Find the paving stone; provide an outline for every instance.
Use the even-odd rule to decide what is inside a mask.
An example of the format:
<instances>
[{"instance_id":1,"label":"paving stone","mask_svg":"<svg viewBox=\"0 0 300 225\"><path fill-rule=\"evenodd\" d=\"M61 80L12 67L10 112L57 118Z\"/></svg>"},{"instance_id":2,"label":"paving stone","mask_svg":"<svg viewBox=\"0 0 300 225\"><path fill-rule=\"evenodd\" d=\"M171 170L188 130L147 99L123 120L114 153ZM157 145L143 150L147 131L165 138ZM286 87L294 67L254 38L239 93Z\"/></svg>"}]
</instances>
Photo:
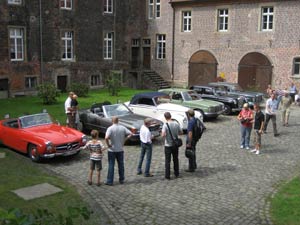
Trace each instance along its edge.
<instances>
[{"instance_id":1,"label":"paving stone","mask_svg":"<svg viewBox=\"0 0 300 225\"><path fill-rule=\"evenodd\" d=\"M1 152L0 155L0 159L2 159L6 157L6 154Z\"/></svg>"},{"instance_id":2,"label":"paving stone","mask_svg":"<svg viewBox=\"0 0 300 225\"><path fill-rule=\"evenodd\" d=\"M60 192L64 191L63 190L50 184L46 183L41 183L43 184L40 184L23 188L11 191L14 193L25 200L29 200L46 196L54 194Z\"/></svg>"}]
</instances>

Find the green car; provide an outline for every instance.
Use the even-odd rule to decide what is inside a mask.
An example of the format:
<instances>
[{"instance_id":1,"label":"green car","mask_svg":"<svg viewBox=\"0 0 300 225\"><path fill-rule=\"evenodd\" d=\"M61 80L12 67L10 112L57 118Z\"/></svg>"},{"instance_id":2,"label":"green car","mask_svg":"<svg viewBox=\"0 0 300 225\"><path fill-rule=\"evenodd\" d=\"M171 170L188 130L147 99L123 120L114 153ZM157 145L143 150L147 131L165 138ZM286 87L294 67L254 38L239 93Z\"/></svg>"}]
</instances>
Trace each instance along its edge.
<instances>
[{"instance_id":1,"label":"green car","mask_svg":"<svg viewBox=\"0 0 300 225\"><path fill-rule=\"evenodd\" d=\"M216 118L221 114L223 113L225 109L223 103L211 100L203 99L195 91L187 89L175 88L169 88L167 89L163 89L159 90L159 92L163 92L169 95L170 97L170 102L174 104L177 104L185 106L191 108L200 112L205 119L210 118Z\"/></svg>"}]
</instances>

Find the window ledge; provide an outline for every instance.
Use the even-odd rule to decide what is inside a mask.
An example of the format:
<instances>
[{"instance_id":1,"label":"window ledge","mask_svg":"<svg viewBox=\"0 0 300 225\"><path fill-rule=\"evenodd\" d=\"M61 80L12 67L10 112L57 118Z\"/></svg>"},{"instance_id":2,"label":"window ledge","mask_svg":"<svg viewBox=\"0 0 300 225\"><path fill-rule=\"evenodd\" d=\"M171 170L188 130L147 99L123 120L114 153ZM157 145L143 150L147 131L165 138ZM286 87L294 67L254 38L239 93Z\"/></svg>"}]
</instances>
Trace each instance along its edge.
<instances>
[{"instance_id":1,"label":"window ledge","mask_svg":"<svg viewBox=\"0 0 300 225\"><path fill-rule=\"evenodd\" d=\"M292 75L291 78L296 79L300 79L300 74L298 75L299 74L295 75Z\"/></svg>"}]
</instances>

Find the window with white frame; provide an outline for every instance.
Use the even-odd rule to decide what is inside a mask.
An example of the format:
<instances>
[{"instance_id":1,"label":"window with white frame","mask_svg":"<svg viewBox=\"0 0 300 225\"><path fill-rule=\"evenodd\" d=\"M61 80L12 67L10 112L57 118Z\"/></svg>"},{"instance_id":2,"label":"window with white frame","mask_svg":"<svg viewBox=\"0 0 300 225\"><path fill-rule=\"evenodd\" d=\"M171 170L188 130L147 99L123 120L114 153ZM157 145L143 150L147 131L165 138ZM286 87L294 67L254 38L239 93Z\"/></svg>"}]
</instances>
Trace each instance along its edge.
<instances>
[{"instance_id":1,"label":"window with white frame","mask_svg":"<svg viewBox=\"0 0 300 225\"><path fill-rule=\"evenodd\" d=\"M33 89L37 87L37 77L25 77L25 88L28 89Z\"/></svg>"},{"instance_id":2,"label":"window with white frame","mask_svg":"<svg viewBox=\"0 0 300 225\"><path fill-rule=\"evenodd\" d=\"M104 59L112 59L113 57L113 32L109 32L104 35L104 44L103 55Z\"/></svg>"},{"instance_id":3,"label":"window with white frame","mask_svg":"<svg viewBox=\"0 0 300 225\"><path fill-rule=\"evenodd\" d=\"M102 84L101 75L99 74L95 75L91 75L90 80L91 81L90 84L92 86L100 86Z\"/></svg>"},{"instance_id":4,"label":"window with white frame","mask_svg":"<svg viewBox=\"0 0 300 225\"><path fill-rule=\"evenodd\" d=\"M104 13L113 13L113 0L104 0Z\"/></svg>"},{"instance_id":5,"label":"window with white frame","mask_svg":"<svg viewBox=\"0 0 300 225\"><path fill-rule=\"evenodd\" d=\"M11 61L23 61L24 59L24 29L22 28L11 28L9 29L10 43L10 57Z\"/></svg>"},{"instance_id":6,"label":"window with white frame","mask_svg":"<svg viewBox=\"0 0 300 225\"><path fill-rule=\"evenodd\" d=\"M182 14L182 31L185 32L191 32L191 26L192 18L191 11L183 11Z\"/></svg>"},{"instance_id":7,"label":"window with white frame","mask_svg":"<svg viewBox=\"0 0 300 225\"><path fill-rule=\"evenodd\" d=\"M161 14L161 1L159 0L148 0L148 17L149 19L160 18Z\"/></svg>"},{"instance_id":8,"label":"window with white frame","mask_svg":"<svg viewBox=\"0 0 300 225\"><path fill-rule=\"evenodd\" d=\"M264 31L271 31L273 29L274 9L274 8L270 6L271 7L262 7L261 24L261 30Z\"/></svg>"},{"instance_id":9,"label":"window with white frame","mask_svg":"<svg viewBox=\"0 0 300 225\"><path fill-rule=\"evenodd\" d=\"M22 5L20 4L22 4L22 0L8 0L8 4Z\"/></svg>"},{"instance_id":10,"label":"window with white frame","mask_svg":"<svg viewBox=\"0 0 300 225\"><path fill-rule=\"evenodd\" d=\"M300 75L300 57L296 57L295 59L294 57L293 64L293 75Z\"/></svg>"},{"instance_id":11,"label":"window with white frame","mask_svg":"<svg viewBox=\"0 0 300 225\"><path fill-rule=\"evenodd\" d=\"M225 32L223 31L228 31L228 9L218 9L218 31Z\"/></svg>"},{"instance_id":12,"label":"window with white frame","mask_svg":"<svg viewBox=\"0 0 300 225\"><path fill-rule=\"evenodd\" d=\"M63 32L61 38L61 46L62 56L62 60L73 60L74 58L74 54L73 37L73 32L71 31L65 31L67 32Z\"/></svg>"},{"instance_id":13,"label":"window with white frame","mask_svg":"<svg viewBox=\"0 0 300 225\"><path fill-rule=\"evenodd\" d=\"M161 5L160 0L156 0L156 18L160 18L160 13L161 15L160 11L161 13Z\"/></svg>"},{"instance_id":14,"label":"window with white frame","mask_svg":"<svg viewBox=\"0 0 300 225\"><path fill-rule=\"evenodd\" d=\"M60 8L63 9L68 9L68 10L72 9L72 0L60 0Z\"/></svg>"},{"instance_id":15,"label":"window with white frame","mask_svg":"<svg viewBox=\"0 0 300 225\"><path fill-rule=\"evenodd\" d=\"M157 36L156 49L156 58L159 59L165 59L166 57L166 35L162 34L158 34Z\"/></svg>"}]
</instances>

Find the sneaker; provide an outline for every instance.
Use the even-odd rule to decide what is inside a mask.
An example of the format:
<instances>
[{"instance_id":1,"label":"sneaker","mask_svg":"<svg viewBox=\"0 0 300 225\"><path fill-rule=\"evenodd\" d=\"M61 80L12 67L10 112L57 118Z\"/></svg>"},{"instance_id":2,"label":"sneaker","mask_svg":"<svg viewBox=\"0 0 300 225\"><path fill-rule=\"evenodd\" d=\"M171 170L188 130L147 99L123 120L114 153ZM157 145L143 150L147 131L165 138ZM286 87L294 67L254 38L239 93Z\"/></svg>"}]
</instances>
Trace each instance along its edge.
<instances>
[{"instance_id":1,"label":"sneaker","mask_svg":"<svg viewBox=\"0 0 300 225\"><path fill-rule=\"evenodd\" d=\"M136 173L138 174L136 175L141 175L143 173L140 171Z\"/></svg>"},{"instance_id":2,"label":"sneaker","mask_svg":"<svg viewBox=\"0 0 300 225\"><path fill-rule=\"evenodd\" d=\"M243 149L245 147L242 145L241 144L240 149Z\"/></svg>"},{"instance_id":3,"label":"sneaker","mask_svg":"<svg viewBox=\"0 0 300 225\"><path fill-rule=\"evenodd\" d=\"M258 149L255 154L258 155L260 154L260 151Z\"/></svg>"},{"instance_id":4,"label":"sneaker","mask_svg":"<svg viewBox=\"0 0 300 225\"><path fill-rule=\"evenodd\" d=\"M279 136L278 132L277 134L274 134L274 137L278 137Z\"/></svg>"},{"instance_id":5,"label":"sneaker","mask_svg":"<svg viewBox=\"0 0 300 225\"><path fill-rule=\"evenodd\" d=\"M253 153L257 151L258 150L254 149L250 151Z\"/></svg>"},{"instance_id":6,"label":"sneaker","mask_svg":"<svg viewBox=\"0 0 300 225\"><path fill-rule=\"evenodd\" d=\"M251 149L247 146L246 149L247 150Z\"/></svg>"},{"instance_id":7,"label":"sneaker","mask_svg":"<svg viewBox=\"0 0 300 225\"><path fill-rule=\"evenodd\" d=\"M154 175L150 173L151 174L146 174L145 177L153 177Z\"/></svg>"}]
</instances>

